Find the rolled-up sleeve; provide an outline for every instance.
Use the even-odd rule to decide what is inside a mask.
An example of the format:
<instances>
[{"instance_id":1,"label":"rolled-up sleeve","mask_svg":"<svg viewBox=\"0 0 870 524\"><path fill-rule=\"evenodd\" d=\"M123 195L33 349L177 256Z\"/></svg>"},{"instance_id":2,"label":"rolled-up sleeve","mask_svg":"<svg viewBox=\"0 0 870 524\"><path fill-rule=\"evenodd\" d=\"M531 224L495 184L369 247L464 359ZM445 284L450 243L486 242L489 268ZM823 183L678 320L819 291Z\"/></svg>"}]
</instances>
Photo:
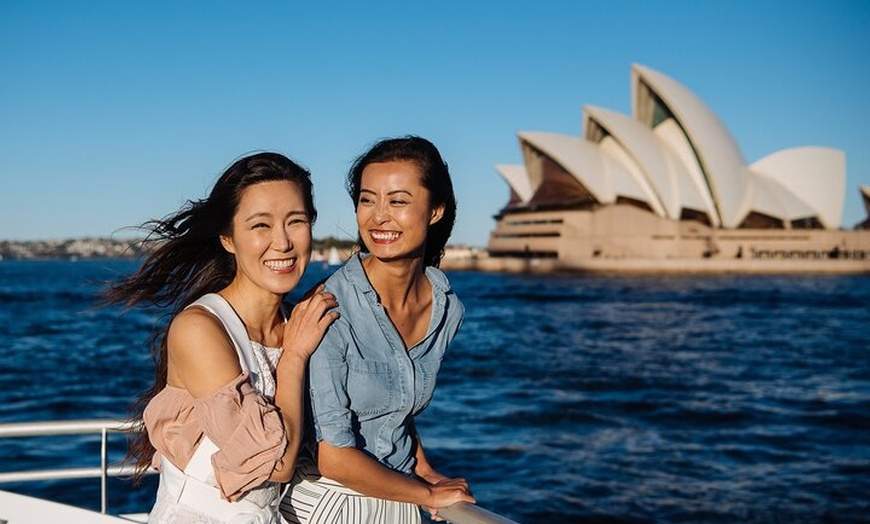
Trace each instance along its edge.
<instances>
[{"instance_id":1,"label":"rolled-up sleeve","mask_svg":"<svg viewBox=\"0 0 870 524\"><path fill-rule=\"evenodd\" d=\"M348 369L346 356L347 344L342 335L349 330L341 317L328 330L319 346L309 361L310 389L315 436L318 441L325 441L334 447L356 447L356 439L352 426L352 417L347 390Z\"/></svg>"},{"instance_id":2,"label":"rolled-up sleeve","mask_svg":"<svg viewBox=\"0 0 870 524\"><path fill-rule=\"evenodd\" d=\"M283 455L287 443L281 418L275 407L267 402L255 392L249 382L247 373L243 373L236 380L207 397L200 399L196 402L196 414L203 431L220 449L211 456L217 483L223 494L229 500L234 500L268 480L277 462Z\"/></svg>"}]
</instances>

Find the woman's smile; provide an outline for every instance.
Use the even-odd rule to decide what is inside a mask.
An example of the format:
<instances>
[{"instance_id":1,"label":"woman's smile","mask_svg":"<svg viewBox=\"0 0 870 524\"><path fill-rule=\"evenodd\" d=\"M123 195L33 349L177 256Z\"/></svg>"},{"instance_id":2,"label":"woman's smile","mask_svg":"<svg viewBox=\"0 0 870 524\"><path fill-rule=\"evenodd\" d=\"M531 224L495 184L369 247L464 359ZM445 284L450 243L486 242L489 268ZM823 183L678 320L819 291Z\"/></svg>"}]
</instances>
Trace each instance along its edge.
<instances>
[{"instance_id":1,"label":"woman's smile","mask_svg":"<svg viewBox=\"0 0 870 524\"><path fill-rule=\"evenodd\" d=\"M268 260L264 262L264 265L272 271L284 273L285 272L292 272L297 262L297 257L292 258L277 260Z\"/></svg>"},{"instance_id":2,"label":"woman's smile","mask_svg":"<svg viewBox=\"0 0 870 524\"><path fill-rule=\"evenodd\" d=\"M393 242L399 239L401 233L394 231L371 230L370 234L374 242L380 244L385 244Z\"/></svg>"}]
</instances>

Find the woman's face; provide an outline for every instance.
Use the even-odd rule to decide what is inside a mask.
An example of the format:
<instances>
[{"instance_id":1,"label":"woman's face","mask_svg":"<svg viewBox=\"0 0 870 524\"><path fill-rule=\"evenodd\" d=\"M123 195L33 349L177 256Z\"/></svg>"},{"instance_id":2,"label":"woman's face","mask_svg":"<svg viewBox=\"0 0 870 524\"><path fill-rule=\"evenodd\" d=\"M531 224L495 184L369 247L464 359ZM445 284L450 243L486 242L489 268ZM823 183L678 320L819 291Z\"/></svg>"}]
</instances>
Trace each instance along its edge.
<instances>
[{"instance_id":1,"label":"woman's face","mask_svg":"<svg viewBox=\"0 0 870 524\"><path fill-rule=\"evenodd\" d=\"M227 251L235 255L237 266L236 279L242 278L261 288L276 294L286 294L298 284L310 259L312 240L311 225L302 194L297 184L290 181L268 181L249 186L242 192L237 210L232 223L232 235L221 237L222 243Z\"/></svg>"},{"instance_id":2,"label":"woman's face","mask_svg":"<svg viewBox=\"0 0 870 524\"><path fill-rule=\"evenodd\" d=\"M439 220L443 214L443 206L430 207L430 191L421 184L421 172L415 163L408 161L391 161L366 165L362 173L359 198L356 209L357 221L360 237L373 256L385 260L420 257L424 254L426 238L429 226Z\"/></svg>"}]
</instances>

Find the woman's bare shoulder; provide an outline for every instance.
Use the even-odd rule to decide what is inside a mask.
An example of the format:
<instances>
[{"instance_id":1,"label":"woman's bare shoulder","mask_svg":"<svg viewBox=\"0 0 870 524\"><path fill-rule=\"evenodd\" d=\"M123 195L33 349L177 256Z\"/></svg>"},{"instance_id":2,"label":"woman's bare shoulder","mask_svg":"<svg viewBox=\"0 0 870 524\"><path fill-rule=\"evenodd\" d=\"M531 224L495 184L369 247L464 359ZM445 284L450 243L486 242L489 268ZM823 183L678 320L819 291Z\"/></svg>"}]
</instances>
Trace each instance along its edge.
<instances>
[{"instance_id":1,"label":"woman's bare shoulder","mask_svg":"<svg viewBox=\"0 0 870 524\"><path fill-rule=\"evenodd\" d=\"M203 308L194 307L185 309L174 318L170 326L167 341L169 357L169 371L170 379L174 378L180 381L195 397L205 394L227 383L241 372L237 353L230 338L219 319Z\"/></svg>"}]
</instances>

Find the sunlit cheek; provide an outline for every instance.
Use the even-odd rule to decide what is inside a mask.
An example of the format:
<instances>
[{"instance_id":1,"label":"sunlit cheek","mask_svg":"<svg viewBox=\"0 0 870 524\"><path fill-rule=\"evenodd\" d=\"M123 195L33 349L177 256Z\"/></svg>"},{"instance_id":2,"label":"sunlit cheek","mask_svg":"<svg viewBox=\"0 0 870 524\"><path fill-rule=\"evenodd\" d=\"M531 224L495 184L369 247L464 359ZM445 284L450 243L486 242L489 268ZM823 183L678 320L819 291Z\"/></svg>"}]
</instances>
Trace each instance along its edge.
<instances>
[{"instance_id":1,"label":"sunlit cheek","mask_svg":"<svg viewBox=\"0 0 870 524\"><path fill-rule=\"evenodd\" d=\"M310 255L312 244L312 235L310 227L306 227L305 229L301 229L295 232L295 234L291 237L297 250L298 251L306 256Z\"/></svg>"}]
</instances>

